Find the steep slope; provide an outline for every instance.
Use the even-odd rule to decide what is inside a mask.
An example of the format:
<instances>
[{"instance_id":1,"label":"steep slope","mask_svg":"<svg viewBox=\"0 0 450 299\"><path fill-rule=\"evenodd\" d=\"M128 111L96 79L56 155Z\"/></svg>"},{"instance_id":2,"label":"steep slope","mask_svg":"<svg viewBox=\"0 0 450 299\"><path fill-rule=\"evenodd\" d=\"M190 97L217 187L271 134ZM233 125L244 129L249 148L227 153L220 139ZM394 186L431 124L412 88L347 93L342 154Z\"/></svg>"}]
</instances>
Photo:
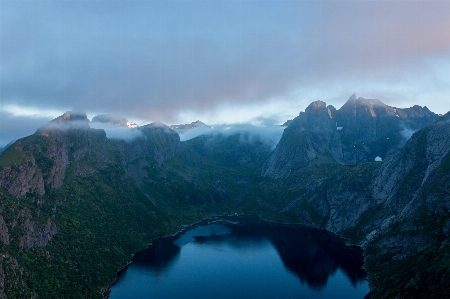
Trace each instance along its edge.
<instances>
[{"instance_id":1,"label":"steep slope","mask_svg":"<svg viewBox=\"0 0 450 299\"><path fill-rule=\"evenodd\" d=\"M271 148L257 136L253 136L243 132L230 135L206 135L182 142L173 159L167 161L158 168L147 168L142 172L145 177L142 181L142 190L157 190L165 200L167 204L169 201L172 205L181 206L185 209L234 208L246 196L253 181L253 175L270 153Z\"/></svg>"},{"instance_id":2,"label":"steep slope","mask_svg":"<svg viewBox=\"0 0 450 299\"><path fill-rule=\"evenodd\" d=\"M402 109L389 106L376 99L366 99L352 95L349 99L335 114L336 125L340 128L342 147L343 163L347 165L355 165L374 160L378 156L384 158L397 152L409 138L411 134L437 119L438 115L432 112L426 107L414 106L410 108Z\"/></svg>"},{"instance_id":3,"label":"steep slope","mask_svg":"<svg viewBox=\"0 0 450 299\"><path fill-rule=\"evenodd\" d=\"M266 190L264 199L274 207L273 212L278 212L278 219L288 219L326 228L342 235L363 246L365 250L366 265L372 290L368 298L414 298L418 297L435 298L447 298L450 294L447 281L450 277L450 257L449 253L450 237L450 112L435 122L416 132L400 151L389 157L383 163L366 163L356 167L326 164L317 165L312 162L286 177L263 182ZM289 191L270 192L276 188ZM315 171L310 168L314 165Z\"/></svg>"},{"instance_id":4,"label":"steep slope","mask_svg":"<svg viewBox=\"0 0 450 299\"><path fill-rule=\"evenodd\" d=\"M415 106L411 108L403 109L391 107L378 100L368 100L352 95L346 103L337 111L333 106L327 106L323 101L318 101L311 104L293 120L289 124L275 150L262 170L262 175L267 177L276 178L286 177L291 172L306 166L310 163L326 163L335 162L345 165L358 165L368 162L374 161L376 157L385 158L396 153L405 143L413 132L436 120L438 116L425 107Z\"/></svg>"},{"instance_id":5,"label":"steep slope","mask_svg":"<svg viewBox=\"0 0 450 299\"><path fill-rule=\"evenodd\" d=\"M379 228L372 233L371 241L367 246L367 269L373 273L371 280L373 287L370 298L383 298L397 296L404 298L420 297L437 298L445 298L450 296L450 290L448 283L450 276L450 163L450 112L436 122L413 135L411 139L398 155L383 166L374 180L374 194L378 201L383 201L383 208L395 212L395 217L389 218L389 224Z\"/></svg>"},{"instance_id":6,"label":"steep slope","mask_svg":"<svg viewBox=\"0 0 450 299\"><path fill-rule=\"evenodd\" d=\"M318 101L311 104L306 108L305 112L301 112L299 116L295 118L285 130L280 141L269 159L262 169L262 176L274 178L280 178L288 176L291 172L306 166L311 162L326 163L334 163L341 160L341 147L339 133L336 128L335 122L333 119L333 114L335 110L333 106L327 106L323 101Z\"/></svg>"},{"instance_id":7,"label":"steep slope","mask_svg":"<svg viewBox=\"0 0 450 299\"><path fill-rule=\"evenodd\" d=\"M86 115L68 112L37 131L34 135L18 140L0 156L0 208L2 212L0 219L0 251L3 255L0 279L4 282L0 291L3 298L23 298L27 297L52 298L100 298L108 292L107 286L115 279L115 272L129 261L131 255L142 248L153 239L178 229L181 224L193 222L180 213L178 218L169 218L141 192L123 167L123 157L116 143L107 139L104 131L89 128Z\"/></svg>"}]
</instances>

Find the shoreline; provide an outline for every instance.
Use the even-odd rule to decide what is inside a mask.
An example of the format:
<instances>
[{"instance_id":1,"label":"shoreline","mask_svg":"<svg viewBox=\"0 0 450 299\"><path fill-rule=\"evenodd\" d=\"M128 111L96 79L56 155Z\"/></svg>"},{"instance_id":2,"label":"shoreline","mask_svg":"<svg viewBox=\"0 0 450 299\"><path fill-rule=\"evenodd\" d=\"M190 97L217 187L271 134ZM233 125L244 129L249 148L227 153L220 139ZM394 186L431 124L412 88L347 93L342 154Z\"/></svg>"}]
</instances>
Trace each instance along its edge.
<instances>
[{"instance_id":1,"label":"shoreline","mask_svg":"<svg viewBox=\"0 0 450 299\"><path fill-rule=\"evenodd\" d=\"M103 299L108 299L110 295L111 289L117 282L120 274L124 271L133 263L133 259L135 255L147 249L152 245L155 240L164 238L175 237L192 228L198 226L202 225L202 223L207 222L206 224L210 224L219 222L225 220L219 219L228 217L232 218L234 217L238 217L250 219L251 218L256 219L259 221L277 225L297 225L328 232L334 234L345 241L346 245L351 246L355 246L359 248L364 251L363 247L357 244L353 244L349 242L349 239L343 237L335 232L319 227L311 225L307 225L302 223L291 223L285 222L281 223L274 221L262 218L257 215L248 215L244 214L240 215L236 214L226 215L215 214L217 215L208 215L211 217L206 217L200 220L187 225L181 225L181 228L174 233L161 236L154 239L149 243L143 249L136 252L131 255L131 259L123 266L116 272L116 279L107 287L108 295ZM363 264L362 268L367 274L366 280L369 284L369 292L372 290L370 286L369 274ZM240 221L224 221L234 224L239 224ZM363 257L364 260L364 254Z\"/></svg>"}]
</instances>

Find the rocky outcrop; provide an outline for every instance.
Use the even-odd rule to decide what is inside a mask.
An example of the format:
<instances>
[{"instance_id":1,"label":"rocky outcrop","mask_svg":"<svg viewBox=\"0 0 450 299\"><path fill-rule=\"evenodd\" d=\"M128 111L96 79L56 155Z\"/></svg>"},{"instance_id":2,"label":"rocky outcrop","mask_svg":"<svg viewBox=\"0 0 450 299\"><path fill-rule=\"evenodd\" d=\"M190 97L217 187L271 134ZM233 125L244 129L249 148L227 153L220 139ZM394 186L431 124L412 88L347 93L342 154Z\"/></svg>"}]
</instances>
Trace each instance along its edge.
<instances>
[{"instance_id":1,"label":"rocky outcrop","mask_svg":"<svg viewBox=\"0 0 450 299\"><path fill-rule=\"evenodd\" d=\"M340 148L340 140L333 116L336 110L333 106L327 106L323 101L318 101L309 105L305 112L301 112L284 131L283 136L270 157L263 167L261 174L266 177L278 178L287 177L290 173L308 165L312 160L322 160L325 162L333 162L340 161L342 157L342 152ZM327 155L329 153L337 161L332 161Z\"/></svg>"},{"instance_id":2,"label":"rocky outcrop","mask_svg":"<svg viewBox=\"0 0 450 299\"><path fill-rule=\"evenodd\" d=\"M15 166L9 166L0 168L0 188L5 190L12 195L16 197L22 197L29 193L35 193L39 195L45 195L44 181L42 171L37 167L34 157L31 155L24 159L24 162L19 165ZM16 150L14 149L8 149L11 150Z\"/></svg>"},{"instance_id":3,"label":"rocky outcrop","mask_svg":"<svg viewBox=\"0 0 450 299\"><path fill-rule=\"evenodd\" d=\"M56 226L49 218L46 224L41 224L31 220L32 218L29 212L25 209L19 213L19 222L25 231L24 235L20 238L19 247L22 249L28 249L34 247L43 247L49 244L52 238L58 231Z\"/></svg>"},{"instance_id":4,"label":"rocky outcrop","mask_svg":"<svg viewBox=\"0 0 450 299\"><path fill-rule=\"evenodd\" d=\"M56 189L62 186L65 176L66 171L69 164L68 147L63 143L59 142L55 139L49 140L49 145L47 150L45 154L47 158L51 159L53 163L47 178L46 184L50 185L51 187Z\"/></svg>"}]
</instances>

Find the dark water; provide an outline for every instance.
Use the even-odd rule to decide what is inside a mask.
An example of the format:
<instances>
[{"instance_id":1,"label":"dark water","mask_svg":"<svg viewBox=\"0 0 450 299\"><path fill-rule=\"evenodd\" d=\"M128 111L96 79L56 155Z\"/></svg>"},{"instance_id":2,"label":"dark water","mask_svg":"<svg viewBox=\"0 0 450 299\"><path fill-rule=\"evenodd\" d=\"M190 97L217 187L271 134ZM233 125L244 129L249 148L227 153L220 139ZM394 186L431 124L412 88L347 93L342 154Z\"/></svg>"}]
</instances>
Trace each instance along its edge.
<instances>
[{"instance_id":1,"label":"dark water","mask_svg":"<svg viewBox=\"0 0 450 299\"><path fill-rule=\"evenodd\" d=\"M343 240L329 232L297 225L278 225L250 219L246 219L237 224L226 222L220 222L198 226L177 236L156 240L153 245L136 255L131 265L119 275L118 281L111 289L110 299L127 298L139 299L144 298L304 298L362 298L370 291L362 267L362 250L356 247L345 246Z\"/></svg>"}]
</instances>

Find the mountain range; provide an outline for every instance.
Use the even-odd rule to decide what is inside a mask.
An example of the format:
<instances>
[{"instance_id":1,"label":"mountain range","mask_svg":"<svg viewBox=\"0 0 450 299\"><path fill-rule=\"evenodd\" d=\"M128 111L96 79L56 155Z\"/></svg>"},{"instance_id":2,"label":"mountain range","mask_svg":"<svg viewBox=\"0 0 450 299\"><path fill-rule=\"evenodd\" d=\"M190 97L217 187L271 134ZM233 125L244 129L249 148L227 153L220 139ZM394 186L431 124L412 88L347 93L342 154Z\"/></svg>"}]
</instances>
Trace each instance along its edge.
<instances>
[{"instance_id":1,"label":"mountain range","mask_svg":"<svg viewBox=\"0 0 450 299\"><path fill-rule=\"evenodd\" d=\"M312 103L287 125L276 147L267 144L260 135L243 131L232 134L215 134L203 135L181 142L177 132L160 122L128 128L135 137L127 140L108 138L104 130L91 128L85 113L68 112L37 130L35 134L15 141L0 156L0 298L101 298L108 294L108 287L115 279L117 271L128 263L132 255L156 238L174 233L206 217L203 210L220 209L227 214L251 214L270 221L301 223L330 230L363 247L371 291L367 298L443 298L449 296L450 264L450 113L440 116L421 106L402 109L352 95L339 110L321 101ZM127 119L107 117L96 120L122 126L126 125Z\"/></svg>"}]
</instances>

